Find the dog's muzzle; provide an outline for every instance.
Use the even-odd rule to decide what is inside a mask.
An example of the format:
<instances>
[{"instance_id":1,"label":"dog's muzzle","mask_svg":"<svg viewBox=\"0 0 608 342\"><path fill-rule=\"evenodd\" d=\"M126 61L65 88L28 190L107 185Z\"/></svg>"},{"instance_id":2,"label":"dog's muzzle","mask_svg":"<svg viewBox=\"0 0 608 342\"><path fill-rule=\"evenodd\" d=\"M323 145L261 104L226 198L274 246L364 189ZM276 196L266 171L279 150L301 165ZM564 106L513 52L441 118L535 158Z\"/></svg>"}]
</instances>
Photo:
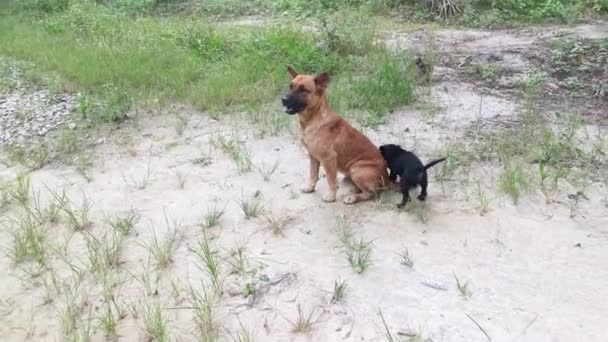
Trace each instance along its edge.
<instances>
[{"instance_id":1,"label":"dog's muzzle","mask_svg":"<svg viewBox=\"0 0 608 342\"><path fill-rule=\"evenodd\" d=\"M304 106L298 101L296 100L292 94L287 94L281 97L282 106L283 105L286 109L285 110L286 113L291 115L295 114L301 110L302 110Z\"/></svg>"}]
</instances>

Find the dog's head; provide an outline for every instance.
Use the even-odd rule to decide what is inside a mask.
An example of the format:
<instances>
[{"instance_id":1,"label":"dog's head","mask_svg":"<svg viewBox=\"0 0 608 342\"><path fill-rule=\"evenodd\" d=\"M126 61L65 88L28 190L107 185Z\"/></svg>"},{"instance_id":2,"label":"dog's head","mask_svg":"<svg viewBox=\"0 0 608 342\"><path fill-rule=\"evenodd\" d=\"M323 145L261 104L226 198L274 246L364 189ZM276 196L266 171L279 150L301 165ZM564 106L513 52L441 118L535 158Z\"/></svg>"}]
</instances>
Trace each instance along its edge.
<instances>
[{"instance_id":1,"label":"dog's head","mask_svg":"<svg viewBox=\"0 0 608 342\"><path fill-rule=\"evenodd\" d=\"M388 162L392 161L395 157L397 157L400 153L404 151L399 145L391 144L387 144L379 147L380 152L385 160Z\"/></svg>"},{"instance_id":2,"label":"dog's head","mask_svg":"<svg viewBox=\"0 0 608 342\"><path fill-rule=\"evenodd\" d=\"M329 77L328 73L324 72L314 76L299 74L292 68L288 65L287 69L292 79L289 88L289 92L282 97L281 100L283 105L286 109L286 113L293 114L304 112L307 108L314 107L322 100L329 81Z\"/></svg>"}]
</instances>

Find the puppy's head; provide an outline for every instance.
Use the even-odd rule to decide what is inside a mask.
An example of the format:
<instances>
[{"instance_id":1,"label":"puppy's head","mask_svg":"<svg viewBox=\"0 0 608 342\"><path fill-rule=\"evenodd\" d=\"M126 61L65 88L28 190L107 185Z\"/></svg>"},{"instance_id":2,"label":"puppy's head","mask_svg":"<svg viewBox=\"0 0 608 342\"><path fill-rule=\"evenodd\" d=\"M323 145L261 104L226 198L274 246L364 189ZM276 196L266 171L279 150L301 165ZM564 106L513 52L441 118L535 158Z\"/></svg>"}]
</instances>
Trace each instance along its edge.
<instances>
[{"instance_id":1,"label":"puppy's head","mask_svg":"<svg viewBox=\"0 0 608 342\"><path fill-rule=\"evenodd\" d=\"M385 160L385 161L389 162L391 161L399 155L403 150L399 145L391 144L387 144L379 147L380 152Z\"/></svg>"},{"instance_id":2,"label":"puppy's head","mask_svg":"<svg viewBox=\"0 0 608 342\"><path fill-rule=\"evenodd\" d=\"M314 107L322 100L329 81L329 77L328 73L324 72L314 76L299 74L292 68L288 65L287 69L292 79L289 88L289 92L284 95L281 100L287 114L294 114L304 112L307 108Z\"/></svg>"}]
</instances>

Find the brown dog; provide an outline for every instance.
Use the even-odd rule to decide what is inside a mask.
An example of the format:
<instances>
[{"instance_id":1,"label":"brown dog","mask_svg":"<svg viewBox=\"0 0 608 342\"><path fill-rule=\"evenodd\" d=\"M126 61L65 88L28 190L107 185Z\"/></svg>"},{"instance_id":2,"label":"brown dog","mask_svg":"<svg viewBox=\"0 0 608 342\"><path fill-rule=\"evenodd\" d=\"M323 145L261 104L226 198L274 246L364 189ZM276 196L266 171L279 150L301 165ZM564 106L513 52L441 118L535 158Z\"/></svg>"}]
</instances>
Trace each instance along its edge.
<instances>
[{"instance_id":1,"label":"brown dog","mask_svg":"<svg viewBox=\"0 0 608 342\"><path fill-rule=\"evenodd\" d=\"M322 197L325 202L332 202L336 200L337 182L337 171L350 178L359 190L358 194L350 195L344 198L344 203L349 204L370 199L378 189L388 185L389 179L385 162L379 151L370 140L330 109L325 93L329 80L328 74L324 72L315 76L309 75L300 75L289 66L288 71L292 78L289 91L281 100L288 114L298 114L300 137L302 142L309 154L310 162L309 177L307 185L301 190L306 193L313 192L319 177L319 168L322 164L326 174L329 191Z\"/></svg>"}]
</instances>

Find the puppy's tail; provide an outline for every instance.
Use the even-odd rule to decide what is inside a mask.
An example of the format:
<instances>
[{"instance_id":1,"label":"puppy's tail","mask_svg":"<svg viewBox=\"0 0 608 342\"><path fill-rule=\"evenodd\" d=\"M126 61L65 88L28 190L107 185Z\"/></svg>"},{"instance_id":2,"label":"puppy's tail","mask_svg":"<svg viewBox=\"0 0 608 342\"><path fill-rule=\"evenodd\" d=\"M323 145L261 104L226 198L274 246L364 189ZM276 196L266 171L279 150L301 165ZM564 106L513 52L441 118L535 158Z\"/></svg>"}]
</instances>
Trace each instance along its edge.
<instances>
[{"instance_id":1,"label":"puppy's tail","mask_svg":"<svg viewBox=\"0 0 608 342\"><path fill-rule=\"evenodd\" d=\"M426 170L435 165L446 160L448 158L439 158L441 159L437 159L430 162L425 165L424 168Z\"/></svg>"}]
</instances>

